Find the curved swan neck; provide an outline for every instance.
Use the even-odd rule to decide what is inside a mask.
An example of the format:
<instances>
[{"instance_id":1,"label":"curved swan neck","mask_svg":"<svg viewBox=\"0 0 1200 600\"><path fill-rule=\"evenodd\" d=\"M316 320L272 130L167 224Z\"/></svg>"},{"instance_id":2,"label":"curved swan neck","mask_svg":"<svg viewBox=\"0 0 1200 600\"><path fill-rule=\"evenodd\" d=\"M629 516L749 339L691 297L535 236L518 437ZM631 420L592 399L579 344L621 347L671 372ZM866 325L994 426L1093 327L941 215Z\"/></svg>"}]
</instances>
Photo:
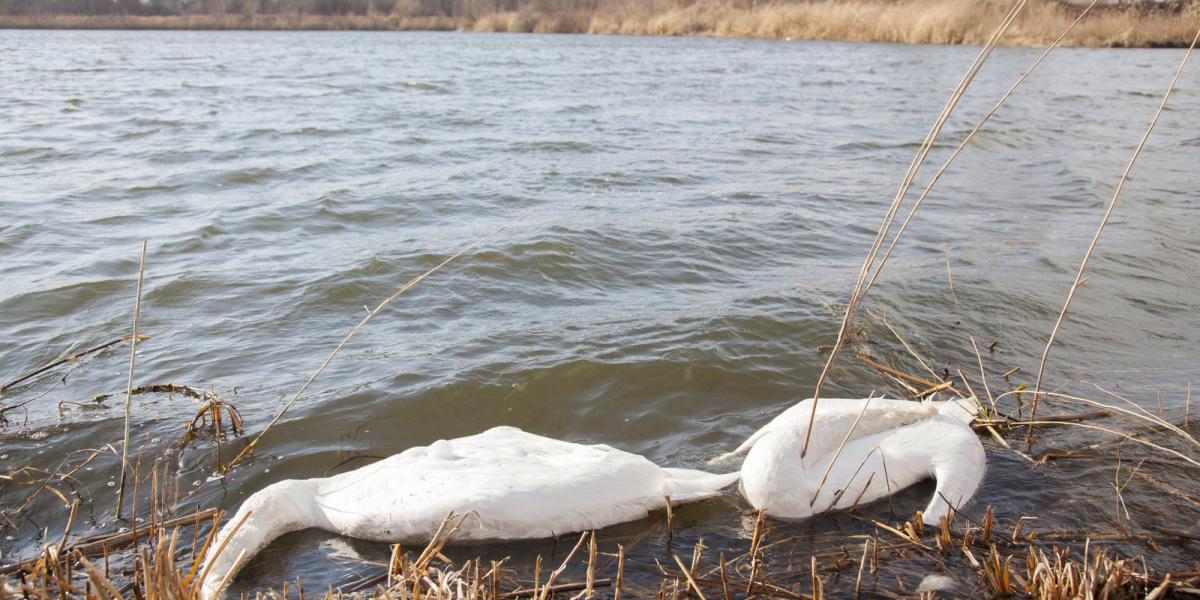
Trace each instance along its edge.
<instances>
[{"instance_id":1,"label":"curved swan neck","mask_svg":"<svg viewBox=\"0 0 1200 600\"><path fill-rule=\"evenodd\" d=\"M267 487L248 498L233 517L229 519L214 540L205 558L204 577L200 594L201 600L216 600L226 585L250 558L276 538L289 532L322 525L323 520L316 504L317 489L316 480L288 480Z\"/></svg>"},{"instance_id":2,"label":"curved swan neck","mask_svg":"<svg viewBox=\"0 0 1200 600\"><path fill-rule=\"evenodd\" d=\"M982 471L958 468L935 471L937 482L933 497L922 513L925 524L937 526L941 517L950 517L971 499L982 477Z\"/></svg>"},{"instance_id":3,"label":"curved swan neck","mask_svg":"<svg viewBox=\"0 0 1200 600\"><path fill-rule=\"evenodd\" d=\"M940 517L950 517L972 498L982 480L986 470L986 457L981 445L951 444L942 453L930 457L932 474L936 481L935 493L923 513L926 524L937 526Z\"/></svg>"}]
</instances>

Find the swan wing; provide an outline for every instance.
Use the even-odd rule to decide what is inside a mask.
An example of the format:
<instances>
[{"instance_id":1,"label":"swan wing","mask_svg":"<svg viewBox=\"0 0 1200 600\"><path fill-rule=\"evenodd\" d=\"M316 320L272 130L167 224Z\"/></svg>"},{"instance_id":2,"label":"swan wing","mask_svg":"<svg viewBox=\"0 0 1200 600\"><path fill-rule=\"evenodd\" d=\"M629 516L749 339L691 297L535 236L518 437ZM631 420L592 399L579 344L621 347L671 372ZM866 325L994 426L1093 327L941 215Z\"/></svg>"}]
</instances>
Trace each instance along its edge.
<instances>
[{"instance_id":1,"label":"swan wing","mask_svg":"<svg viewBox=\"0 0 1200 600\"><path fill-rule=\"evenodd\" d=\"M851 441L921 421L938 414L937 408L927 403L883 398L850 399L840 398L822 398L817 402L816 419L805 455L805 464L812 464L814 459L835 453L844 440ZM813 415L813 399L807 399L786 410L753 435L744 445L746 453L767 434L782 437L786 445L802 444Z\"/></svg>"},{"instance_id":2,"label":"swan wing","mask_svg":"<svg viewBox=\"0 0 1200 600\"><path fill-rule=\"evenodd\" d=\"M799 426L806 426L811 410L811 398L793 405L777 415L765 425L753 433L734 450L720 455L708 461L709 464L715 464L739 456L744 456L760 441L767 435L774 431L789 431L794 430ZM819 409L829 411L829 407L819 404Z\"/></svg>"},{"instance_id":3,"label":"swan wing","mask_svg":"<svg viewBox=\"0 0 1200 600\"><path fill-rule=\"evenodd\" d=\"M319 503L333 530L356 537L392 541L427 539L448 513L472 514L459 533L459 539L513 539L546 537L561 533L597 528L644 517L650 510L665 506L667 493L665 471L642 456L605 446L592 446L565 442L531 434L512 427L498 427L476 435L412 449L359 470L335 476L323 483Z\"/></svg>"}]
</instances>

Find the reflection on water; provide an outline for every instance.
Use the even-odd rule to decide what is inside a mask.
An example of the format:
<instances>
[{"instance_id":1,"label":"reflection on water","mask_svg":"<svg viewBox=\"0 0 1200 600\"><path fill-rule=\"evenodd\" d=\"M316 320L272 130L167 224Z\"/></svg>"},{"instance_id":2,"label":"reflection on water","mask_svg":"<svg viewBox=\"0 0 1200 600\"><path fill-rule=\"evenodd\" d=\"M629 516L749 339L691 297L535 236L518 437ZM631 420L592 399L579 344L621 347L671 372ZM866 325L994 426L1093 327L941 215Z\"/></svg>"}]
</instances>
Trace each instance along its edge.
<instances>
[{"instance_id":1,"label":"reflection on water","mask_svg":"<svg viewBox=\"0 0 1200 600\"><path fill-rule=\"evenodd\" d=\"M217 391L239 407L254 433L313 370L364 309L461 246L530 208L532 216L391 305L332 365L306 398L264 439L257 459L223 481L210 478L214 448L207 441L176 455L187 505L236 506L247 494L279 478L318 476L352 456L374 457L503 424L573 441L608 443L670 465L694 466L734 445L787 405L810 393L862 256L916 145L976 51L970 48L603 37L366 33L63 32L3 32L0 227L0 360L5 380L73 351L121 336L129 327L140 239L149 239L139 383L177 382ZM978 377L971 336L982 346L993 392L1027 383L1087 239L1180 54L1155 50L1061 50L1051 57L946 174L872 295L870 309L888 318L936 368ZM1053 355L1049 382L1096 395L1101 385L1178 416L1197 366L1200 236L1195 202L1200 93L1186 76L1136 170ZM64 404L123 389L127 357L120 347L78 366L44 397L6 413L0 469L47 468L120 439L121 410ZM990 470L975 507L993 504L1005 520L1037 512L1040 527L1110 530L1115 518L1110 464L1084 461L1033 467L986 439ZM348 576L329 562L348 551L382 561L387 548L308 532L287 537L254 562L241 581L249 587L307 572L319 588ZM1034 57L1037 50L998 50L934 150L937 163ZM134 435L145 462L174 446L199 405L190 398L146 395L136 398ZM743 546L745 504L732 494L679 511L677 543L703 538L712 548ZM55 489L85 498L80 529L109 527L119 465L103 451ZM64 526L60 499L43 493L4 531L4 555L24 554ZM868 528L849 514L781 526L801 551ZM893 386L847 353L829 393L859 396ZM877 321L867 321L859 350L912 370L920 368ZM1160 489L1134 484L1123 495L1132 512L1151 522L1163 514ZM863 511L883 519L921 507L931 490L919 487ZM1046 431L1039 448L1078 448L1102 438L1073 430ZM30 399L54 385L62 370L5 393L6 405ZM555 549L550 541L487 547L488 554L521 558ZM1195 543L1156 551L1147 558L1162 568L1186 565ZM1192 472L1168 464L1154 474L1164 485L1195 490ZM11 512L31 488L9 485L0 501ZM1174 519L1197 520L1193 503L1166 504ZM652 565L662 545L646 544L630 565ZM638 535L647 522L606 531L607 540Z\"/></svg>"}]
</instances>

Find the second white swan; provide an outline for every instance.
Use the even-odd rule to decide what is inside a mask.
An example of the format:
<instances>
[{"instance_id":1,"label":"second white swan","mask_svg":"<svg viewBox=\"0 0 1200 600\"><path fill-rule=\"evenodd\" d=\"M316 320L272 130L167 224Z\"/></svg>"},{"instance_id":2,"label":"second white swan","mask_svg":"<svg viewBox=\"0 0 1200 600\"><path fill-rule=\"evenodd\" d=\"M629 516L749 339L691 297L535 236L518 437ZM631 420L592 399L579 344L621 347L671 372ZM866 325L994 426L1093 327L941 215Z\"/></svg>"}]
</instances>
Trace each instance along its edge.
<instances>
[{"instance_id":1,"label":"second white swan","mask_svg":"<svg viewBox=\"0 0 1200 600\"><path fill-rule=\"evenodd\" d=\"M820 398L807 453L801 454L812 411L812 399L802 401L779 415L727 456L743 455L741 493L751 505L779 518L803 518L831 510L848 508L882 498L930 477L936 479L935 494L922 513L925 523L933 525L971 499L986 470L986 457L983 447L969 425L976 408L966 401L928 402L922 403L882 398L854 399Z\"/></svg>"}]
</instances>

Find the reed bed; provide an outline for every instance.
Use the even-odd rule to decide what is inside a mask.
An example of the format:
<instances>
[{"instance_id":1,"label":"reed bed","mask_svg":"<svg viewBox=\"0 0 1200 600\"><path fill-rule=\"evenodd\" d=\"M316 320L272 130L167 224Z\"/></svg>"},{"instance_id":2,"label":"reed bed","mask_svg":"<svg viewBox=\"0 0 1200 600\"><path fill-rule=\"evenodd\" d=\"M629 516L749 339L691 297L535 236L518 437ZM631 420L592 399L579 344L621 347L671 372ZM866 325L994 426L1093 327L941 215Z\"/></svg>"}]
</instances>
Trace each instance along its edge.
<instances>
[{"instance_id":1,"label":"reed bed","mask_svg":"<svg viewBox=\"0 0 1200 600\"><path fill-rule=\"evenodd\" d=\"M398 3L391 12L359 14L313 14L296 11L267 14L230 13L150 16L129 15L35 14L0 14L0 27L18 28L107 29L418 30L450 30L488 32L574 33L667 36L700 36L920 44L985 44L1008 5L988 0L822 0L787 2L747 2L740 0L708 0L673 2L631 2L623 0L601 0L592 3L535 1L518 3L519 10L500 10L501 3L473 3L469 9L450 2L450 9L434 15L403 8L413 3ZM1184 47L1200 22L1200 5L1191 2L1104 5L1063 42L1067 46L1110 47ZM1032 1L1000 44L1014 46L1048 46L1072 22L1081 6L1053 0Z\"/></svg>"},{"instance_id":2,"label":"reed bed","mask_svg":"<svg viewBox=\"0 0 1200 600\"><path fill-rule=\"evenodd\" d=\"M698 3L657 14L623 18L608 16L593 18L589 33L614 33L634 35L708 35L725 37L921 44L985 44L1007 10L1007 3L948 0L918 0L845 2L831 0L799 3L766 3L740 7L726 3ZM1117 47L1136 46L1186 46L1200 21L1200 8L1194 5L1179 12L1131 7L1100 11L1064 43L1071 46ZM1079 6L1045 1L1032 3L1017 20L1001 44L1016 46L1047 46L1073 21Z\"/></svg>"}]
</instances>

